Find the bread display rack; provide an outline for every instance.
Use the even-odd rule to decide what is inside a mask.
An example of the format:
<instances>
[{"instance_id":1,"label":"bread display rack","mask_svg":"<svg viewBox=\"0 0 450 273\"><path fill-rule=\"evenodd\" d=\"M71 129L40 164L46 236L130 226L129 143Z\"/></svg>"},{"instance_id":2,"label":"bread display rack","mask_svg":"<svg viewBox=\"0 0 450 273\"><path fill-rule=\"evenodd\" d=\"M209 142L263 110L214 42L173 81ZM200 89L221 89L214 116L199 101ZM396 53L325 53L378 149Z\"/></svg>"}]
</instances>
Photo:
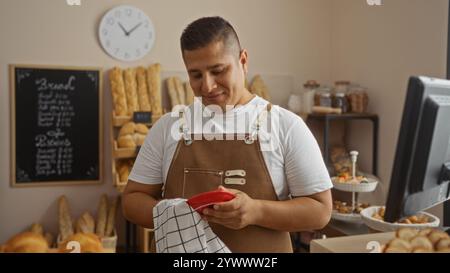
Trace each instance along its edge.
<instances>
[{"instance_id":1,"label":"bread display rack","mask_svg":"<svg viewBox=\"0 0 450 273\"><path fill-rule=\"evenodd\" d=\"M365 177L359 182L356 173L356 164L358 153L357 151L351 151L350 153L352 164L352 174L351 179L347 181L341 182L339 177L333 177L332 182L335 189L346 192L351 192L352 194L351 209L350 213L341 213L333 208L331 219L337 220L349 223L359 224L363 224L363 220L359 212L355 212L357 205L357 200L356 193L362 193L373 192L376 188L378 181L375 176Z\"/></svg>"}]
</instances>

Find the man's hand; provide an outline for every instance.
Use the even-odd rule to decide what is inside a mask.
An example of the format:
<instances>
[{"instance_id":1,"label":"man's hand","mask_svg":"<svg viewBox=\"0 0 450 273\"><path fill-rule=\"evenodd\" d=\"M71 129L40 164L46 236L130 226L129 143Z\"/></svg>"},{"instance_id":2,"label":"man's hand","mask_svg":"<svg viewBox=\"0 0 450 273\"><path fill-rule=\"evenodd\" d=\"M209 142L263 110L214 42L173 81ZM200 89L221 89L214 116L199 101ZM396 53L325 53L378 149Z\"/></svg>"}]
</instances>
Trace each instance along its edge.
<instances>
[{"instance_id":1,"label":"man's hand","mask_svg":"<svg viewBox=\"0 0 450 273\"><path fill-rule=\"evenodd\" d=\"M204 217L207 221L215 223L220 224L231 229L238 230L255 223L257 218L259 214L258 205L258 200L252 199L244 192L232 189L227 189L219 185L219 189L221 189L230 192L236 195L236 197L229 201L218 204L215 204L213 209L209 208L203 210Z\"/></svg>"}]
</instances>

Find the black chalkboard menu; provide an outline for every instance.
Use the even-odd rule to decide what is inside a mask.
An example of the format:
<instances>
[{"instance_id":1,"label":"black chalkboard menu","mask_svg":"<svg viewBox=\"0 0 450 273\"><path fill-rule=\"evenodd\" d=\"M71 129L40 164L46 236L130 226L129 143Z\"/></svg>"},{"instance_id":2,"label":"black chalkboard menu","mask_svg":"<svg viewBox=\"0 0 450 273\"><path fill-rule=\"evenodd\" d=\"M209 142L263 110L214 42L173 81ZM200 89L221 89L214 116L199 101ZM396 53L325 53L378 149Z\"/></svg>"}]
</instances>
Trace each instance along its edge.
<instances>
[{"instance_id":1,"label":"black chalkboard menu","mask_svg":"<svg viewBox=\"0 0 450 273\"><path fill-rule=\"evenodd\" d=\"M91 68L53 67L10 65L11 104L11 173L13 186L23 186L81 184L98 183L102 181L102 95L102 74L100 69Z\"/></svg>"}]
</instances>

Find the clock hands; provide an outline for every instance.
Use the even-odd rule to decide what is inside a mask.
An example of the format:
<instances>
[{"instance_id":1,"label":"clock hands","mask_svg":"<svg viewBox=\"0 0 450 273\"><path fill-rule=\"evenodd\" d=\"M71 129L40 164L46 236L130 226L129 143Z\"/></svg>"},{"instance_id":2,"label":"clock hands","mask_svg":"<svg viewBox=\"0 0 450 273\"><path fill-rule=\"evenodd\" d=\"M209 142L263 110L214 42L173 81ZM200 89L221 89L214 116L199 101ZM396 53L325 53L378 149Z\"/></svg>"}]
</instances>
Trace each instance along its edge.
<instances>
[{"instance_id":1,"label":"clock hands","mask_svg":"<svg viewBox=\"0 0 450 273\"><path fill-rule=\"evenodd\" d=\"M123 31L126 36L129 36L129 34L125 29L119 21L118 23L120 27Z\"/></svg>"},{"instance_id":2,"label":"clock hands","mask_svg":"<svg viewBox=\"0 0 450 273\"><path fill-rule=\"evenodd\" d=\"M141 25L142 25L142 22L141 22L132 28L131 30L127 31L119 21L118 24L126 36L128 36L134 31Z\"/></svg>"},{"instance_id":3,"label":"clock hands","mask_svg":"<svg viewBox=\"0 0 450 273\"><path fill-rule=\"evenodd\" d=\"M142 22L138 24L129 31L128 30L128 35L129 35L141 25L142 25Z\"/></svg>"}]
</instances>

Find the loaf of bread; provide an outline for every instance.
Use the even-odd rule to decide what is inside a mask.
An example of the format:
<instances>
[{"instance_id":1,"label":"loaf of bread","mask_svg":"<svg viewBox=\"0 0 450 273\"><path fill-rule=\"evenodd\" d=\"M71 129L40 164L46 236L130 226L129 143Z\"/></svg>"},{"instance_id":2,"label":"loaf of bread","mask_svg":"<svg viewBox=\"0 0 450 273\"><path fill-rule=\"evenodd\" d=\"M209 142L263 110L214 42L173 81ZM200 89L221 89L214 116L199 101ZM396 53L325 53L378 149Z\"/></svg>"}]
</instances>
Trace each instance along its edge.
<instances>
[{"instance_id":1,"label":"loaf of bread","mask_svg":"<svg viewBox=\"0 0 450 273\"><path fill-rule=\"evenodd\" d=\"M136 148L136 144L134 138L134 133L133 135L127 134L129 135L120 136L117 141L118 143L118 147L121 148Z\"/></svg>"},{"instance_id":2,"label":"loaf of bread","mask_svg":"<svg viewBox=\"0 0 450 273\"><path fill-rule=\"evenodd\" d=\"M133 136L133 139L137 147L138 146L142 146L144 143L146 135L141 134L137 133L136 132Z\"/></svg>"},{"instance_id":3,"label":"loaf of bread","mask_svg":"<svg viewBox=\"0 0 450 273\"><path fill-rule=\"evenodd\" d=\"M139 123L138 122L135 126L135 133L137 133L145 135L147 134L149 129L148 128L145 124Z\"/></svg>"},{"instance_id":4,"label":"loaf of bread","mask_svg":"<svg viewBox=\"0 0 450 273\"><path fill-rule=\"evenodd\" d=\"M76 223L76 227L75 230L78 234L78 232L87 233L94 233L95 231L95 221L94 219L89 212L84 212L78 219Z\"/></svg>"},{"instance_id":5,"label":"loaf of bread","mask_svg":"<svg viewBox=\"0 0 450 273\"><path fill-rule=\"evenodd\" d=\"M70 236L74 233L71 215L68 203L66 198L64 195L59 198L59 231L61 238L61 240L64 240Z\"/></svg>"},{"instance_id":6,"label":"loaf of bread","mask_svg":"<svg viewBox=\"0 0 450 273\"><path fill-rule=\"evenodd\" d=\"M263 78L259 75L256 75L253 79L253 80L250 86L250 91L255 94L265 99L266 100L270 100L269 92L267 87L262 79Z\"/></svg>"},{"instance_id":7,"label":"loaf of bread","mask_svg":"<svg viewBox=\"0 0 450 273\"><path fill-rule=\"evenodd\" d=\"M161 67L159 63L156 63L152 65L147 69L147 82L149 93L149 98L151 106L152 112L152 116L160 116L163 114L162 111L161 88L161 79L160 77Z\"/></svg>"},{"instance_id":8,"label":"loaf of bread","mask_svg":"<svg viewBox=\"0 0 450 273\"><path fill-rule=\"evenodd\" d=\"M44 231L42 225L41 225L38 223L33 223L30 229L30 231L35 233L37 234L44 235Z\"/></svg>"},{"instance_id":9,"label":"loaf of bread","mask_svg":"<svg viewBox=\"0 0 450 273\"><path fill-rule=\"evenodd\" d=\"M124 83L123 79L122 70L117 67L113 67L115 68L111 69L109 74L113 103L115 114L118 116L126 116L128 112Z\"/></svg>"},{"instance_id":10,"label":"loaf of bread","mask_svg":"<svg viewBox=\"0 0 450 273\"><path fill-rule=\"evenodd\" d=\"M66 240L62 243L60 245L58 249L59 253L70 253L77 250L71 245L69 243L74 241L79 243L80 249L79 248L80 253L100 253L105 252L100 239L96 234L90 233L76 233L71 236Z\"/></svg>"},{"instance_id":11,"label":"loaf of bread","mask_svg":"<svg viewBox=\"0 0 450 273\"><path fill-rule=\"evenodd\" d=\"M180 103L178 97L178 92L175 85L174 77L170 77L166 79L167 91L169 96L171 107L171 109L177 105L181 104Z\"/></svg>"},{"instance_id":12,"label":"loaf of bread","mask_svg":"<svg viewBox=\"0 0 450 273\"><path fill-rule=\"evenodd\" d=\"M124 124L120 130L119 131L119 135L117 141L119 149L120 148L136 148L136 146L142 146L144 142L146 135L148 132L148 128L145 124L141 124L141 123L136 124L133 122L129 122L125 124Z\"/></svg>"},{"instance_id":13,"label":"loaf of bread","mask_svg":"<svg viewBox=\"0 0 450 273\"><path fill-rule=\"evenodd\" d=\"M98 207L97 214L97 219L96 232L95 232L99 237L103 237L105 234L106 229L106 225L108 210L108 199L105 193L101 197Z\"/></svg>"},{"instance_id":14,"label":"loaf of bread","mask_svg":"<svg viewBox=\"0 0 450 273\"><path fill-rule=\"evenodd\" d=\"M144 68L143 67L139 67L136 69L137 89L139 106L139 110L142 111L151 111L151 106L150 104L148 90L146 76L146 72Z\"/></svg>"},{"instance_id":15,"label":"loaf of bread","mask_svg":"<svg viewBox=\"0 0 450 273\"><path fill-rule=\"evenodd\" d=\"M48 252L49 245L44 237L40 234L30 231L20 233L14 236L10 239L8 241L4 247L4 252L11 253L44 253Z\"/></svg>"},{"instance_id":16,"label":"loaf of bread","mask_svg":"<svg viewBox=\"0 0 450 273\"><path fill-rule=\"evenodd\" d=\"M185 86L186 100L185 98L186 105L189 105L193 103L194 102L194 98L195 96L192 88L189 82L185 82L184 85Z\"/></svg>"},{"instance_id":17,"label":"loaf of bread","mask_svg":"<svg viewBox=\"0 0 450 273\"><path fill-rule=\"evenodd\" d=\"M115 222L116 212L118 204L118 200L119 196L115 197L109 208L108 212L108 216L106 228L105 236L110 237L108 236L113 236L114 226L115 228Z\"/></svg>"},{"instance_id":18,"label":"loaf of bread","mask_svg":"<svg viewBox=\"0 0 450 273\"><path fill-rule=\"evenodd\" d=\"M119 135L117 136L123 136L131 134L134 134L136 128L136 124L133 122L128 122L124 124L119 131Z\"/></svg>"},{"instance_id":19,"label":"loaf of bread","mask_svg":"<svg viewBox=\"0 0 450 273\"><path fill-rule=\"evenodd\" d=\"M135 111L139 111L139 107L137 91L136 74L134 69L132 68L127 68L129 69L125 69L124 73L125 91L126 95L128 112L128 116L132 116Z\"/></svg>"},{"instance_id":20,"label":"loaf of bread","mask_svg":"<svg viewBox=\"0 0 450 273\"><path fill-rule=\"evenodd\" d=\"M178 100L179 104L184 105L186 105L186 93L183 86L182 82L179 77L175 77L173 78L174 82L178 97Z\"/></svg>"}]
</instances>

